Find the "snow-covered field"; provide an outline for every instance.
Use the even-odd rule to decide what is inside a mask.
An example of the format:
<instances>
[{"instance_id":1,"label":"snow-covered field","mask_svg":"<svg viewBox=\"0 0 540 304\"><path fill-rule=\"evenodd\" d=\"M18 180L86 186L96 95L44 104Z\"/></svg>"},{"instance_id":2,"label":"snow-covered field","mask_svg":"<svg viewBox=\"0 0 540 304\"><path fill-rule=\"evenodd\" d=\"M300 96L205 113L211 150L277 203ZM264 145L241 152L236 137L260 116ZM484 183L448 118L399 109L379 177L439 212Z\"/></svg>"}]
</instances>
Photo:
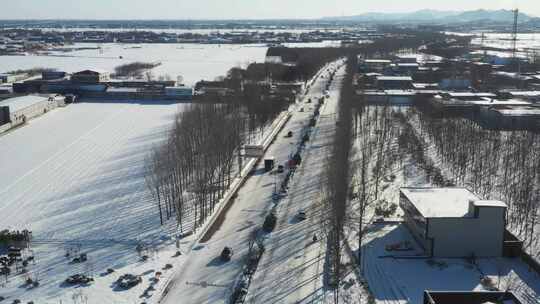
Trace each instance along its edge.
<instances>
[{"instance_id":1,"label":"snow-covered field","mask_svg":"<svg viewBox=\"0 0 540 304\"><path fill-rule=\"evenodd\" d=\"M60 69L69 73L75 72L90 68L98 68L114 73L114 68L120 65L138 61L147 62L162 62L160 66L152 69L152 73L155 77L167 75L176 80L178 76L183 76L185 85L193 85L202 79L213 80L219 76L225 75L230 68L237 66L246 67L247 64L254 62L264 62L268 47L264 45L222 45L180 44L147 44L136 45L108 43L110 44L75 44L74 47L97 47L101 49L81 50L70 52L53 52L48 56L31 55L27 56L0 56L0 72L6 72L21 69L29 69L39 67Z\"/></svg>"},{"instance_id":2,"label":"snow-covered field","mask_svg":"<svg viewBox=\"0 0 540 304\"><path fill-rule=\"evenodd\" d=\"M40 280L41 286L33 290L20 287L24 276L12 277L5 287L0 288L0 294L38 303L57 303L59 299L71 299L71 291L60 284L68 275L81 272L98 274L108 268L118 269L138 263L135 247L139 240L164 240L168 233L160 227L157 212L150 200L143 174L144 159L152 146L162 140L176 112L183 105L173 104L154 104L150 103L79 103L55 110L19 128L0 137L0 220L3 228L32 230L34 241L32 248L37 263L29 265L29 275ZM125 298L121 293L101 292L101 284L110 284L112 279L97 280L96 285L83 289L91 298L90 303L113 303ZM89 263L72 265L64 256L67 249L88 253Z\"/></svg>"}]
</instances>

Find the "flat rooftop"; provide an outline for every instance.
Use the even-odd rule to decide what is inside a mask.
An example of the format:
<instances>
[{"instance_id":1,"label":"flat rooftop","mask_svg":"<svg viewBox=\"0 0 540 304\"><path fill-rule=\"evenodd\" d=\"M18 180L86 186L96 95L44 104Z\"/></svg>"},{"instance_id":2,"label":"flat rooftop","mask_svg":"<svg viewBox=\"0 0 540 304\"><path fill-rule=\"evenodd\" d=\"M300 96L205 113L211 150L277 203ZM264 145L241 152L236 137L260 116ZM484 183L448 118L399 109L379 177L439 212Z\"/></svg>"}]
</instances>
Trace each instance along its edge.
<instances>
[{"instance_id":1,"label":"flat rooftop","mask_svg":"<svg viewBox=\"0 0 540 304\"><path fill-rule=\"evenodd\" d=\"M493 111L495 111L499 113L504 116L527 116L540 117L540 107L519 106L521 107L512 107L494 108Z\"/></svg>"},{"instance_id":2,"label":"flat rooftop","mask_svg":"<svg viewBox=\"0 0 540 304\"><path fill-rule=\"evenodd\" d=\"M408 76L379 76L378 75L377 80L382 81L408 81L412 82L412 77Z\"/></svg>"},{"instance_id":3,"label":"flat rooftop","mask_svg":"<svg viewBox=\"0 0 540 304\"><path fill-rule=\"evenodd\" d=\"M469 200L477 201L481 199L465 188L457 188L451 187L449 188L401 188L400 191L417 209L425 218L450 217L467 217L469 214Z\"/></svg>"},{"instance_id":4,"label":"flat rooftop","mask_svg":"<svg viewBox=\"0 0 540 304\"><path fill-rule=\"evenodd\" d=\"M49 97L47 96L32 95L28 95L26 96L16 97L7 99L2 101L0 101L0 107L8 107L10 111L12 113L42 102L47 101Z\"/></svg>"}]
</instances>

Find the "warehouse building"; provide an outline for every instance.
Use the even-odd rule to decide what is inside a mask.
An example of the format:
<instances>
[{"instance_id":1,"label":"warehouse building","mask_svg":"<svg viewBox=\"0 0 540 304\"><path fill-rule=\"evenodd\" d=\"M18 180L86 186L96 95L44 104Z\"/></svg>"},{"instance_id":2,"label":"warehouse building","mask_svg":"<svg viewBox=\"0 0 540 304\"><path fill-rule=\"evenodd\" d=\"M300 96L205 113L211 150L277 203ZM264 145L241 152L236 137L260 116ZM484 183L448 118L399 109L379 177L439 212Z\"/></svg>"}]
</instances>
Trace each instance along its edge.
<instances>
[{"instance_id":1,"label":"warehouse building","mask_svg":"<svg viewBox=\"0 0 540 304\"><path fill-rule=\"evenodd\" d=\"M94 69L90 70L84 70L73 74L71 78L72 82L87 83L99 83L106 82L110 80L110 74L106 71L97 69Z\"/></svg>"},{"instance_id":2,"label":"warehouse building","mask_svg":"<svg viewBox=\"0 0 540 304\"><path fill-rule=\"evenodd\" d=\"M50 96L29 95L27 96L17 97L4 100L5 101L0 102L0 125L2 125L10 123L12 127L25 123L31 119L46 113L59 106L59 102L62 102L61 98Z\"/></svg>"},{"instance_id":3,"label":"warehouse building","mask_svg":"<svg viewBox=\"0 0 540 304\"><path fill-rule=\"evenodd\" d=\"M400 206L404 212L404 221L413 236L424 249L429 256L436 257L451 257L455 258L468 257L498 257L503 256L506 226L506 213L507 207L505 202L482 200L465 188L401 188L400 193Z\"/></svg>"}]
</instances>

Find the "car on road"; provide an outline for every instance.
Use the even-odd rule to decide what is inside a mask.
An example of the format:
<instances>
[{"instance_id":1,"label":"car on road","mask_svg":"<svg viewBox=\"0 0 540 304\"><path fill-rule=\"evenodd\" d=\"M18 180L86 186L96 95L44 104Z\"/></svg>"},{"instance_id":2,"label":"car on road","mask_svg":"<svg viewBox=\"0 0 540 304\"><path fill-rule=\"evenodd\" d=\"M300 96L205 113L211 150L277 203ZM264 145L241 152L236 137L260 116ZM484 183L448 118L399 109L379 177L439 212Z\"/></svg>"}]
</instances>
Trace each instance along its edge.
<instances>
[{"instance_id":1,"label":"car on road","mask_svg":"<svg viewBox=\"0 0 540 304\"><path fill-rule=\"evenodd\" d=\"M284 170L284 166L283 165L279 165L277 169L277 173L282 173L286 170Z\"/></svg>"},{"instance_id":2,"label":"car on road","mask_svg":"<svg viewBox=\"0 0 540 304\"><path fill-rule=\"evenodd\" d=\"M299 210L296 216L299 221L303 221L307 219L307 216L305 211L303 210Z\"/></svg>"},{"instance_id":3,"label":"car on road","mask_svg":"<svg viewBox=\"0 0 540 304\"><path fill-rule=\"evenodd\" d=\"M221 253L220 257L222 261L230 261L232 257L233 253L233 250L229 247L224 247L224 248Z\"/></svg>"},{"instance_id":4,"label":"car on road","mask_svg":"<svg viewBox=\"0 0 540 304\"><path fill-rule=\"evenodd\" d=\"M272 212L266 216L263 226L263 230L268 233L272 232L274 229L276 225L277 221L277 217L275 213L273 212Z\"/></svg>"}]
</instances>

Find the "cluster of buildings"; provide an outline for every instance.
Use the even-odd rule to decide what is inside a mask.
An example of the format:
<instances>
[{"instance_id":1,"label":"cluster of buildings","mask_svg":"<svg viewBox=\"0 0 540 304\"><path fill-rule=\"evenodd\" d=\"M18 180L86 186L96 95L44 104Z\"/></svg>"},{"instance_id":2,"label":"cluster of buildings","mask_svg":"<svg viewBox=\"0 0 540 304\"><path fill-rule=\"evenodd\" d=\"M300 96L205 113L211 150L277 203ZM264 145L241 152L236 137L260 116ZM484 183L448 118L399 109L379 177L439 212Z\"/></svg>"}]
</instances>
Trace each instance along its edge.
<instances>
[{"instance_id":1,"label":"cluster of buildings","mask_svg":"<svg viewBox=\"0 0 540 304\"><path fill-rule=\"evenodd\" d=\"M25 81L15 82L5 86L5 90L0 90L0 96L7 94L15 95L30 94L60 94L64 95L71 94L75 95L80 98L115 99L146 100L191 100L193 95L193 91L191 87L182 86L177 85L176 81L156 81L112 79L108 72L100 69L88 69L70 74L62 71L50 70L43 71L40 76Z\"/></svg>"},{"instance_id":2,"label":"cluster of buildings","mask_svg":"<svg viewBox=\"0 0 540 304\"><path fill-rule=\"evenodd\" d=\"M40 76L28 78L28 75L22 75L0 74L0 134L21 125L36 117L44 114L56 108L76 101L81 98L95 100L129 100L178 101L191 100L193 96L193 88L185 86L178 86L176 81L160 81L122 80L112 79L107 71L96 69L89 69L70 74L62 71L52 70L43 70Z\"/></svg>"},{"instance_id":3,"label":"cluster of buildings","mask_svg":"<svg viewBox=\"0 0 540 304\"><path fill-rule=\"evenodd\" d=\"M473 119L486 128L504 130L540 130L540 72L517 73L507 72L512 62L506 61L506 65L496 65L488 62L456 59L451 60L424 54L404 54L385 59L375 59L359 58L357 84L357 94L362 101L374 104L416 105L428 110L434 115L449 116L458 115Z\"/></svg>"},{"instance_id":4,"label":"cluster of buildings","mask_svg":"<svg viewBox=\"0 0 540 304\"><path fill-rule=\"evenodd\" d=\"M87 30L81 31L50 31L15 29L11 30L7 29L0 33L0 52L25 52L30 44L44 47L54 45L63 45L68 42L74 43L194 43L217 44L239 44L264 43L273 45L283 43L297 43L331 41L339 41L354 42L370 40L381 36L374 30L358 29L323 31L317 30L300 32L261 30L254 31L250 30L218 31L207 33L187 32L183 33L148 31L143 30L137 31L126 31L122 30L114 31Z\"/></svg>"}]
</instances>

